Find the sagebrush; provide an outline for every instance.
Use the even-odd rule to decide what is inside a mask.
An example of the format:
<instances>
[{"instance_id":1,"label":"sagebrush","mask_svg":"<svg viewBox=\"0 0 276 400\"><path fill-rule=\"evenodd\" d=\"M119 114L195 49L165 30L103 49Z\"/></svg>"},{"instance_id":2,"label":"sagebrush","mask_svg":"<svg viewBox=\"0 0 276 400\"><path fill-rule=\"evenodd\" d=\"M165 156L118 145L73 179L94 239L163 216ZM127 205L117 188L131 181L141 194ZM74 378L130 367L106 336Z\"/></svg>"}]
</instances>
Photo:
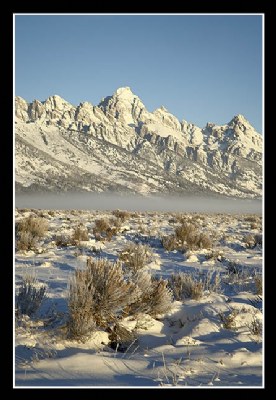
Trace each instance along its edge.
<instances>
[{"instance_id":1,"label":"sagebrush","mask_svg":"<svg viewBox=\"0 0 276 400\"><path fill-rule=\"evenodd\" d=\"M117 209L119 210L115 210L111 213L118 219L122 221L120 222L124 222L130 218L130 213L127 211L121 210Z\"/></svg>"},{"instance_id":2,"label":"sagebrush","mask_svg":"<svg viewBox=\"0 0 276 400\"><path fill-rule=\"evenodd\" d=\"M183 273L177 273L179 274L174 274L169 278L168 283L173 293L175 300L183 300L187 298L191 298L197 300L203 296L204 290L204 284L201 280L196 280L191 274Z\"/></svg>"},{"instance_id":3,"label":"sagebrush","mask_svg":"<svg viewBox=\"0 0 276 400\"><path fill-rule=\"evenodd\" d=\"M95 237L96 240L106 241L105 240L109 241L111 240L113 236L117 235L120 229L121 225L121 223L119 219L112 219L108 220L104 218L96 220L95 219L95 224L93 229L93 233Z\"/></svg>"},{"instance_id":4,"label":"sagebrush","mask_svg":"<svg viewBox=\"0 0 276 400\"><path fill-rule=\"evenodd\" d=\"M168 285L168 281L161 279L154 279L149 272L142 270L137 270L131 277L132 280L137 290L138 294L136 301L129 306L128 311L131 314L145 313L154 317L160 314L162 314L170 310L173 299L172 292Z\"/></svg>"},{"instance_id":5,"label":"sagebrush","mask_svg":"<svg viewBox=\"0 0 276 400\"><path fill-rule=\"evenodd\" d=\"M16 244L17 250L32 250L36 248L38 240L39 239L45 236L45 234L48 230L48 222L46 219L38 217L29 216L29 217L23 219L17 222L15 227L16 237Z\"/></svg>"},{"instance_id":6,"label":"sagebrush","mask_svg":"<svg viewBox=\"0 0 276 400\"><path fill-rule=\"evenodd\" d=\"M86 338L97 326L110 331L110 325L118 324L121 319L127 316L143 312L153 316L164 313L170 309L172 302L172 296L170 291L167 287L167 282L162 280L159 281L152 279L150 274L145 271L138 271L130 273L126 276L120 262L111 262L106 259L96 259L88 258L86 268L82 270L76 270L74 275L70 282L68 308L69 308L68 335L73 338Z\"/></svg>"},{"instance_id":7,"label":"sagebrush","mask_svg":"<svg viewBox=\"0 0 276 400\"><path fill-rule=\"evenodd\" d=\"M70 281L69 300L69 313L70 317L69 324L69 335L75 337L84 335L90 332L94 326L107 327L110 322L115 321L118 316L122 314L124 309L127 305L135 300L135 288L132 282L127 282L124 278L122 267L120 263L113 263L105 259L96 259L88 258L86 269L82 270L76 270L74 278Z\"/></svg>"},{"instance_id":8,"label":"sagebrush","mask_svg":"<svg viewBox=\"0 0 276 400\"><path fill-rule=\"evenodd\" d=\"M262 276L263 275L255 275L254 280L256 290L256 294L258 295L262 295L263 291Z\"/></svg>"},{"instance_id":9,"label":"sagebrush","mask_svg":"<svg viewBox=\"0 0 276 400\"><path fill-rule=\"evenodd\" d=\"M263 325L261 320L255 317L254 316L251 322L248 326L249 330L252 335L258 336L262 336Z\"/></svg>"},{"instance_id":10,"label":"sagebrush","mask_svg":"<svg viewBox=\"0 0 276 400\"><path fill-rule=\"evenodd\" d=\"M89 240L88 229L82 224L78 224L74 229L74 231L72 237L72 242L74 243L78 243L81 241L87 241Z\"/></svg>"},{"instance_id":11,"label":"sagebrush","mask_svg":"<svg viewBox=\"0 0 276 400\"><path fill-rule=\"evenodd\" d=\"M230 312L218 313L219 316L224 328L230 330L236 330L236 318L239 313L240 312L236 309L231 309Z\"/></svg>"},{"instance_id":12,"label":"sagebrush","mask_svg":"<svg viewBox=\"0 0 276 400\"><path fill-rule=\"evenodd\" d=\"M19 290L16 300L16 310L18 316L26 314L26 315L31 316L37 312L41 305L45 297L46 287L47 286L39 284L35 277L30 275L26 275L23 279L21 284Z\"/></svg>"},{"instance_id":13,"label":"sagebrush","mask_svg":"<svg viewBox=\"0 0 276 400\"><path fill-rule=\"evenodd\" d=\"M137 244L131 243L127 245L126 245L119 254L119 258L123 263L126 269L135 272L145 267L148 263L152 261L153 253L149 246L147 245Z\"/></svg>"},{"instance_id":14,"label":"sagebrush","mask_svg":"<svg viewBox=\"0 0 276 400\"><path fill-rule=\"evenodd\" d=\"M212 241L210 237L206 233L198 231L197 227L192 223L185 222L186 220L181 219L182 223L175 228L175 232L173 235L162 237L162 243L164 248L169 251L178 250L184 251L205 248L212 248Z\"/></svg>"}]
</instances>

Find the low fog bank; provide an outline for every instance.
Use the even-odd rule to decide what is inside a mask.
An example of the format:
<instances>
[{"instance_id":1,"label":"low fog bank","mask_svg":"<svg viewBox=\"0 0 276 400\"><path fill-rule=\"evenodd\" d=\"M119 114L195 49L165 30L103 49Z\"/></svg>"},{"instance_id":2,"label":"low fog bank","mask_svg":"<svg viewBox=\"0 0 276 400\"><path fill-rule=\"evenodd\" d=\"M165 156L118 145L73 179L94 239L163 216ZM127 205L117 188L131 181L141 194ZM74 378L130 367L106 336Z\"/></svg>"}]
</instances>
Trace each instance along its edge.
<instances>
[{"instance_id":1,"label":"low fog bank","mask_svg":"<svg viewBox=\"0 0 276 400\"><path fill-rule=\"evenodd\" d=\"M133 196L108 194L77 193L49 194L15 194L15 207L20 208L51 209L64 210L74 209L85 210L112 210L119 209L133 211L158 211L181 212L200 212L223 213L262 213L262 204L261 200L218 198L190 196L181 197L155 196L145 197L137 195Z\"/></svg>"}]
</instances>

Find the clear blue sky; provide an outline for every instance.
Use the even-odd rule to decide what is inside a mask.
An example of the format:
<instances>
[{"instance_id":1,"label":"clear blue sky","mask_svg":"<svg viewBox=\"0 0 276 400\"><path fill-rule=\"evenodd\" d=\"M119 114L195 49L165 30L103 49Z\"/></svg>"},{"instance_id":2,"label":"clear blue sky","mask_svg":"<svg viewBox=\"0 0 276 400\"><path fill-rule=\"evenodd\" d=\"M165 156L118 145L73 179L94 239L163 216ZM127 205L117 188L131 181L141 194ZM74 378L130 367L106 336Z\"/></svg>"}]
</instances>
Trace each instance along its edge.
<instances>
[{"instance_id":1,"label":"clear blue sky","mask_svg":"<svg viewBox=\"0 0 276 400\"><path fill-rule=\"evenodd\" d=\"M15 93L29 101L36 99L44 100L51 95L57 94L75 105L87 100L95 105L105 96L112 95L118 87L129 86L135 94L139 96L150 112L163 105L180 120L184 119L203 127L207 122L228 123L235 114L243 114L260 133L262 129L262 17L258 15L193 15L130 15L126 16L118 15L16 15L15 21Z\"/></svg>"}]
</instances>

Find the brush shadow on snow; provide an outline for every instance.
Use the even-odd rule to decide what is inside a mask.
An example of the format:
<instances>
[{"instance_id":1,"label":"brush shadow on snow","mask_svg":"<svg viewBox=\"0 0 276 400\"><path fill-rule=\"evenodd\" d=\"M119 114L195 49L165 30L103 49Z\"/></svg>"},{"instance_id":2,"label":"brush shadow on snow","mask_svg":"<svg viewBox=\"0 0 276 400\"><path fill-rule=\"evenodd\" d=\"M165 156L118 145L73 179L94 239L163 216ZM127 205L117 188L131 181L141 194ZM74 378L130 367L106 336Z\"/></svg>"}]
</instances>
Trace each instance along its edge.
<instances>
[{"instance_id":1,"label":"brush shadow on snow","mask_svg":"<svg viewBox=\"0 0 276 400\"><path fill-rule=\"evenodd\" d=\"M127 386L147 386L145 387L152 386L157 386L157 385L152 378L148 377L130 374L121 374L123 375L119 375L115 376L116 382L118 382L118 386L124 386L126 385L125 382L129 382L129 385Z\"/></svg>"},{"instance_id":2,"label":"brush shadow on snow","mask_svg":"<svg viewBox=\"0 0 276 400\"><path fill-rule=\"evenodd\" d=\"M162 264L160 269L163 274L169 276L174 273L195 273L203 269L193 265L188 265L188 262L185 262L184 259L183 255L181 254L182 257L179 257L179 262L177 257L172 259L173 258L168 257L166 262L166 258L164 255L163 258Z\"/></svg>"},{"instance_id":3,"label":"brush shadow on snow","mask_svg":"<svg viewBox=\"0 0 276 400\"><path fill-rule=\"evenodd\" d=\"M15 263L18 265L22 264L22 266L37 267L41 264L40 261L28 260L23 260L21 257L20 259L16 257L15 258Z\"/></svg>"},{"instance_id":4,"label":"brush shadow on snow","mask_svg":"<svg viewBox=\"0 0 276 400\"><path fill-rule=\"evenodd\" d=\"M53 265L63 271L70 271L72 272L76 269L67 263L55 262L54 261Z\"/></svg>"},{"instance_id":5,"label":"brush shadow on snow","mask_svg":"<svg viewBox=\"0 0 276 400\"><path fill-rule=\"evenodd\" d=\"M87 386L92 387L101 387L106 388L108 384L107 380L100 381L96 384L91 378L75 377L77 378L71 377L68 382L68 378L56 378L48 373L49 376L43 376L43 378L39 379L36 378L32 380L30 376L32 374L36 376L36 371L28 371L28 381L21 379L16 379L16 386L40 386L71 387L80 387L82 388ZM151 386L155 387L158 386L158 382L154 382L152 378L148 378L143 376L136 376L132 374L121 374L113 377L113 386L123 387L146 386L146 387Z\"/></svg>"}]
</instances>

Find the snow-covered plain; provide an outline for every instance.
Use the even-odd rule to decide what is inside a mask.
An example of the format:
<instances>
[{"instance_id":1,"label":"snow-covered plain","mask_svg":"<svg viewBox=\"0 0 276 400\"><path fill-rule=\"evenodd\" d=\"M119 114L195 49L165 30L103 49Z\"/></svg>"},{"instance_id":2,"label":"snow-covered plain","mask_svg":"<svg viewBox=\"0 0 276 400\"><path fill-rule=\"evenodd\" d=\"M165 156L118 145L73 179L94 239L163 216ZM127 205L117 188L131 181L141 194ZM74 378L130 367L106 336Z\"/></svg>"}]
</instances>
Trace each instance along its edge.
<instances>
[{"instance_id":1,"label":"snow-covered plain","mask_svg":"<svg viewBox=\"0 0 276 400\"><path fill-rule=\"evenodd\" d=\"M213 242L212 250L201 249L184 254L179 251L166 251L161 244L161 237L172 234L179 223L180 214L169 212L132 212L120 228L120 232L109 241L96 241L92 232L95 219L115 217L111 211L101 211L16 209L16 221L31 215L48 219L49 229L35 251L15 251L15 294L17 294L23 275L34 273L39 282L47 286L47 297L37 314L33 318L25 317L15 323L15 387L22 387L174 387L259 387L263 386L263 354L262 335L252 334L252 322L263 319L262 295L257 295L253 276L262 274L262 249L260 245L251 248L246 246L244 239L249 234L255 235L262 232L262 215L212 213L206 214L190 213L181 215L211 237ZM171 311L157 319L144 314L139 316L138 320L126 320L125 324L131 329L136 328L138 339L124 352L115 351L109 345L108 332L100 331L93 333L87 342L68 340L65 332L67 313L68 283L76 268L85 267L87 257L104 258L114 261L118 259L118 252L130 241L149 245L154 253L153 260L146 267L152 274L166 278L177 272L185 272L200 276L217 273L220 277L219 288L213 291L206 290L199 300L188 299L174 302ZM56 235L72 235L74 227L81 223L88 228L89 240L80 242L78 246L58 247L54 240ZM233 325L227 330L220 316L235 315ZM242 269L240 274L229 274L229 265Z\"/></svg>"}]
</instances>

